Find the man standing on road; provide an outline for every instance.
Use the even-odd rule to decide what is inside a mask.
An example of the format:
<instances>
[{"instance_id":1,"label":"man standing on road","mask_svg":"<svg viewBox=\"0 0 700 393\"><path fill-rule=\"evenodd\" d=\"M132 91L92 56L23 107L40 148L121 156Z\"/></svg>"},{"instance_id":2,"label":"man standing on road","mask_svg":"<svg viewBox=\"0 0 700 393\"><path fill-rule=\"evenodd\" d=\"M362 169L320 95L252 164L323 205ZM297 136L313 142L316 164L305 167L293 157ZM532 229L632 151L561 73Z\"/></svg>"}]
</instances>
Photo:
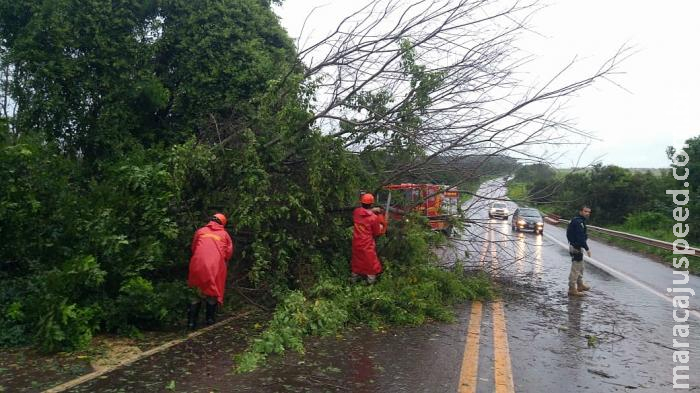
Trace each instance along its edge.
<instances>
[{"instance_id":1,"label":"man standing on road","mask_svg":"<svg viewBox=\"0 0 700 393\"><path fill-rule=\"evenodd\" d=\"M351 273L351 281L355 282L362 276L366 276L368 284L372 284L376 281L377 275L382 272L382 267L376 253L376 247L375 238L384 234L386 230L386 223L383 215L381 215L381 208L377 207L373 208L374 198L372 194L367 193L362 195L360 201L362 206L355 209L353 213L353 220L354 224L352 244Z\"/></svg>"},{"instance_id":2,"label":"man standing on road","mask_svg":"<svg viewBox=\"0 0 700 393\"><path fill-rule=\"evenodd\" d=\"M210 219L209 223L196 231L191 245L192 255L189 266L188 286L197 289L197 295L188 306L188 329L196 330L199 310L203 300L206 306L206 325L215 324L215 315L217 304L223 304L224 294L227 272L227 264L233 253L234 247L233 241L225 229L227 218L222 213L216 213Z\"/></svg>"},{"instance_id":3,"label":"man standing on road","mask_svg":"<svg viewBox=\"0 0 700 393\"><path fill-rule=\"evenodd\" d=\"M580 210L578 215L571 220L567 229L567 239L569 243L569 252L572 258L572 263L569 278L569 289L568 294L571 296L583 296L585 291L591 288L583 283L583 272L584 268L583 261L583 248L589 257L591 257L591 253L587 244L587 234L586 219L590 217L591 210L590 207L584 205Z\"/></svg>"}]
</instances>

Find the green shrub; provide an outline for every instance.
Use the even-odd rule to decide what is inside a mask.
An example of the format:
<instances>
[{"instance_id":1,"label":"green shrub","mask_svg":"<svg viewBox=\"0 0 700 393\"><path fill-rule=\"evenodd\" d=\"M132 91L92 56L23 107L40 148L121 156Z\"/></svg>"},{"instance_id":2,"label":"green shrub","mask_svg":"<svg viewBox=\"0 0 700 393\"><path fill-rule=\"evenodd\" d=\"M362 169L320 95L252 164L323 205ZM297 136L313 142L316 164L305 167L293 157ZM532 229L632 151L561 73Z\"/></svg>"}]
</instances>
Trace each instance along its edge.
<instances>
[{"instance_id":1,"label":"green shrub","mask_svg":"<svg viewBox=\"0 0 700 393\"><path fill-rule=\"evenodd\" d=\"M48 352L53 352L61 350L71 350L84 348L91 340L93 331L96 329L95 316L99 311L91 307L83 308L79 307L74 303L70 303L66 297L59 300L52 298L45 300L43 312L38 321L37 325L36 340L42 350Z\"/></svg>"},{"instance_id":2,"label":"green shrub","mask_svg":"<svg viewBox=\"0 0 700 393\"><path fill-rule=\"evenodd\" d=\"M121 317L126 319L125 324L136 324L144 326L155 325L159 322L164 319L167 314L167 309L162 307L160 302L151 282L139 276L127 280L120 289L120 293L116 300L116 307L118 314L114 317Z\"/></svg>"},{"instance_id":3,"label":"green shrub","mask_svg":"<svg viewBox=\"0 0 700 393\"><path fill-rule=\"evenodd\" d=\"M154 284L143 277L137 276L125 281L120 290L120 295L116 298L114 310L107 319L112 330L118 330L128 332L135 332L137 328L157 329L163 326L175 324L182 316L190 293L184 281Z\"/></svg>"},{"instance_id":4,"label":"green shrub","mask_svg":"<svg viewBox=\"0 0 700 393\"><path fill-rule=\"evenodd\" d=\"M31 320L35 322L35 340L41 349L48 352L78 349L88 344L102 317L102 311L96 301L105 279L105 273L92 256L80 256L67 261L61 266L50 270L38 276L38 280L33 285L27 299L27 304L33 305L29 314Z\"/></svg>"},{"instance_id":5,"label":"green shrub","mask_svg":"<svg viewBox=\"0 0 700 393\"><path fill-rule=\"evenodd\" d=\"M26 332L28 328L26 320L26 316L23 310L24 306L22 302L17 300L8 304L7 305L0 315L0 345L5 346L12 346L24 344L28 342L29 338Z\"/></svg>"}]
</instances>

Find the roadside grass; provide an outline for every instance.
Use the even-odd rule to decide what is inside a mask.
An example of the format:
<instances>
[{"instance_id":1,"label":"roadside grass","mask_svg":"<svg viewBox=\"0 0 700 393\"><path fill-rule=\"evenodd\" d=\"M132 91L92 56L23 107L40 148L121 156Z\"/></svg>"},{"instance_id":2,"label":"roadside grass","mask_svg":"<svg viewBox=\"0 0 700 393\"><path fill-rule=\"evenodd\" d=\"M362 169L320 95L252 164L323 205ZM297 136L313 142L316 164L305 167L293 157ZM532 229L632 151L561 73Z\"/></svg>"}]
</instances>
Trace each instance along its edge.
<instances>
[{"instance_id":1,"label":"roadside grass","mask_svg":"<svg viewBox=\"0 0 700 393\"><path fill-rule=\"evenodd\" d=\"M517 203L519 202L523 202L527 203L528 199L527 188L527 183L518 183L512 182L507 185L507 196L513 201Z\"/></svg>"},{"instance_id":2,"label":"roadside grass","mask_svg":"<svg viewBox=\"0 0 700 393\"><path fill-rule=\"evenodd\" d=\"M673 236L671 229L673 221L662 215L655 213L640 213L629 216L624 225L611 226L610 229L633 234L667 242L672 242L677 238ZM605 237L607 241L617 245L623 248L649 255L667 265L672 266L674 254L670 251L624 239L620 239L613 236L602 234L595 234ZM689 264L688 270L693 274L700 275L700 256L696 257L688 256ZM695 248L699 246L691 244ZM676 259L680 255L675 255Z\"/></svg>"},{"instance_id":3,"label":"roadside grass","mask_svg":"<svg viewBox=\"0 0 700 393\"><path fill-rule=\"evenodd\" d=\"M624 239L615 237L605 234L589 231L589 236L597 240L601 240L624 249L627 250L644 254L652 257L656 260L665 264L665 265L672 266L673 258L678 258L680 255L675 255L670 251ZM689 270L691 274L700 275L700 257L696 257L688 256L689 264L688 270ZM644 234L639 235L646 236Z\"/></svg>"},{"instance_id":4,"label":"roadside grass","mask_svg":"<svg viewBox=\"0 0 700 393\"><path fill-rule=\"evenodd\" d=\"M632 227L628 225L617 225L609 227L610 229L628 233L663 241L671 242L676 239L672 234L670 225L667 229L657 229L653 230L643 229Z\"/></svg>"}]
</instances>

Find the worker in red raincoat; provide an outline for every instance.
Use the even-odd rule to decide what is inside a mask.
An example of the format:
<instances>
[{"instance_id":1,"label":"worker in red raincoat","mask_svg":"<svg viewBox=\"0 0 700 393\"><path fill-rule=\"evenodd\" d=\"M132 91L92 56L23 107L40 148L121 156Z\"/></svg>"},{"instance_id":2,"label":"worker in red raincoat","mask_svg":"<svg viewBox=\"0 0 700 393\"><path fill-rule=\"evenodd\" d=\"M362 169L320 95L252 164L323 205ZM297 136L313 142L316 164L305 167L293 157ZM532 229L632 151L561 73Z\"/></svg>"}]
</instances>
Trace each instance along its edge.
<instances>
[{"instance_id":1,"label":"worker in red raincoat","mask_svg":"<svg viewBox=\"0 0 700 393\"><path fill-rule=\"evenodd\" d=\"M217 304L223 304L227 272L227 264L233 253L234 247L232 239L224 228L227 222L226 216L220 213L216 213L205 226L196 231L191 245L192 255L189 266L188 286L197 289L197 295L188 306L188 328L193 329L197 327L198 315L202 300L206 305L206 325L214 324Z\"/></svg>"},{"instance_id":2,"label":"worker in red raincoat","mask_svg":"<svg viewBox=\"0 0 700 393\"><path fill-rule=\"evenodd\" d=\"M379 208L372 208L374 201L374 196L368 193L361 196L361 202L362 206L355 209L353 213L353 218L354 226L352 244L351 275L351 281L355 282L362 276L366 277L368 283L372 284L376 281L377 275L382 272L382 266L377 256L375 238L384 234L386 230L386 223L383 215L379 214L382 210Z\"/></svg>"}]
</instances>

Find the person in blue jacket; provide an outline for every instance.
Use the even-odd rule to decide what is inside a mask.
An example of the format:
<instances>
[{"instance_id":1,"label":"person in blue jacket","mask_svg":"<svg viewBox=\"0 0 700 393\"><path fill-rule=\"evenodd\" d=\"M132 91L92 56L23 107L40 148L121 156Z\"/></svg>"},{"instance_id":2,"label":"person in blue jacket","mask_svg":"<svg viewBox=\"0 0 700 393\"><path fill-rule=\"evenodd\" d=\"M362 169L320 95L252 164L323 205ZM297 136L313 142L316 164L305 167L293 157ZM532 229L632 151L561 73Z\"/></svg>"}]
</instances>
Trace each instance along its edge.
<instances>
[{"instance_id":1,"label":"person in blue jacket","mask_svg":"<svg viewBox=\"0 0 700 393\"><path fill-rule=\"evenodd\" d=\"M590 258L591 254L587 241L587 234L586 219L590 217L591 211L590 207L583 205L577 216L571 220L567 228L567 239L569 243L569 252L572 258L572 263L569 278L569 289L568 294L571 296L583 296L585 291L591 288L583 282L583 272L584 268L583 261L583 249Z\"/></svg>"}]
</instances>

